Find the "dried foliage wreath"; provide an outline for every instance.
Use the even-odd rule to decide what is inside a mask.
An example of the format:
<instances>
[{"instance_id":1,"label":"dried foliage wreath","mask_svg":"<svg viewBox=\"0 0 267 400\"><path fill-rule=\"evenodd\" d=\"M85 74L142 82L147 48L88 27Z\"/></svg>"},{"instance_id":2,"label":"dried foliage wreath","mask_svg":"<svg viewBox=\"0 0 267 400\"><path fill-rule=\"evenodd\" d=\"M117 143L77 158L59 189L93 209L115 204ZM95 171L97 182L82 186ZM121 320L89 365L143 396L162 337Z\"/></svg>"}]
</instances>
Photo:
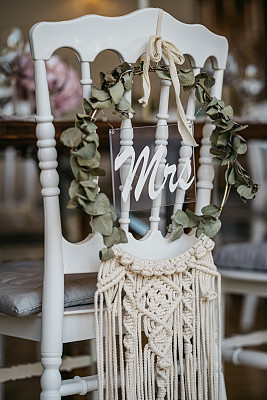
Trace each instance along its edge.
<instances>
[{"instance_id":1,"label":"dried foliage wreath","mask_svg":"<svg viewBox=\"0 0 267 400\"><path fill-rule=\"evenodd\" d=\"M113 104L116 111L127 117L134 111L124 96L125 91L131 90L134 76L143 75L143 63L133 67L127 63L123 63L107 73L100 72L100 90L93 86L90 99L83 99L84 114L77 114L75 126L62 132L61 139L64 145L70 148L70 163L74 178L69 189L70 200L68 206L70 208L81 208L91 216L91 225L93 232L99 232L103 237L105 246L100 253L100 260L106 260L113 257L112 245L127 242L126 234L121 228L114 226L117 215L107 196L99 190L96 178L105 175L105 171L100 168L101 157L98 150L99 144L96 121L97 113L108 108ZM186 228L196 228L196 236L199 237L203 233L212 238L221 228L221 222L219 218L230 191L234 186L243 201L254 198L259 186L254 183L249 174L238 160L238 156L247 152L246 140L239 133L248 126L242 126L233 119L233 110L231 106L225 106L223 101L209 95L209 91L216 81L205 72L195 75L191 69L178 69L177 74L184 91L195 90L195 95L201 106L215 127L210 137L211 145L210 153L214 156L212 160L214 164L222 166L226 169L225 176L226 186L221 206L209 205L201 209L203 215L197 215L188 209L184 211L178 210L174 216L177 227L171 237L172 241L178 239ZM162 79L171 80L168 66L159 64L154 67L149 66L149 72L154 72Z\"/></svg>"}]
</instances>

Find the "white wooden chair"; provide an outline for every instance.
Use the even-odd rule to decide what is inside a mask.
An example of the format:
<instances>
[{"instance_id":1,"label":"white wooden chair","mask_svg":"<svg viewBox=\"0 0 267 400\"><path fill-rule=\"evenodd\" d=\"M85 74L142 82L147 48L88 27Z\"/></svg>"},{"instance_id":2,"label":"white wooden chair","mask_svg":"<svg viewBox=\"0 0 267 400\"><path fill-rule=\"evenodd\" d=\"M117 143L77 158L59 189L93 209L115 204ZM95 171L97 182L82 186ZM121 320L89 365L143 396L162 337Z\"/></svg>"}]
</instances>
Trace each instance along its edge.
<instances>
[{"instance_id":1,"label":"white wooden chair","mask_svg":"<svg viewBox=\"0 0 267 400\"><path fill-rule=\"evenodd\" d=\"M77 54L81 63L81 82L83 90L83 97L88 98L91 91L90 64L100 52L106 49L113 49L121 59L133 64L146 50L149 36L155 34L158 16L158 9L143 9L125 16L113 18L91 15L64 22L45 22L37 24L32 28L30 36L32 56L34 60L37 104L37 135L41 173L42 195L44 199L45 227L45 251L42 308L42 312L35 313L22 318L18 318L2 313L0 317L0 333L41 342L41 361L44 369L41 380L41 400L55 400L67 395L82 394L97 389L97 376L77 377L73 379L62 381L59 369L62 362L62 343L94 338L95 334L93 304L79 305L64 308L64 275L71 278L70 274L97 273L99 265L98 251L104 246L100 235L91 235L81 242L75 244L68 242L62 237L57 168L57 157L54 126L50 106L46 76L45 63L58 48L65 47L73 49ZM216 35L200 25L188 25L180 22L164 12L163 16L161 36L174 44L189 57L194 73L199 73L208 57L212 57L216 84L212 89L212 95L220 98L228 48L226 39ZM129 253L155 260L176 255L191 247L197 241L193 235L184 235L176 242L172 243L161 235L158 229L160 218L160 198L158 197L152 207L150 221L150 229L142 241L136 241L128 231L129 222L129 204L121 210L120 225L127 232L129 243L124 247ZM203 136L199 162L196 210L199 214L202 207L209 204L214 173L211 160L209 136L213 128L208 119L203 130ZM166 144L167 137L168 101L171 82L163 79L162 83L157 126L167 128L157 130L156 144ZM186 110L188 120L193 123L195 119L195 96L190 93ZM182 145L178 161L178 170L183 167L184 158L193 154L190 146ZM123 146L132 146L131 129L122 130ZM86 275L84 286L90 291L96 282ZM122 119L121 128L131 128L131 119ZM178 203L174 205L174 212L182 206ZM131 100L131 91L126 93L127 100ZM180 189L177 198L183 194Z\"/></svg>"}]
</instances>

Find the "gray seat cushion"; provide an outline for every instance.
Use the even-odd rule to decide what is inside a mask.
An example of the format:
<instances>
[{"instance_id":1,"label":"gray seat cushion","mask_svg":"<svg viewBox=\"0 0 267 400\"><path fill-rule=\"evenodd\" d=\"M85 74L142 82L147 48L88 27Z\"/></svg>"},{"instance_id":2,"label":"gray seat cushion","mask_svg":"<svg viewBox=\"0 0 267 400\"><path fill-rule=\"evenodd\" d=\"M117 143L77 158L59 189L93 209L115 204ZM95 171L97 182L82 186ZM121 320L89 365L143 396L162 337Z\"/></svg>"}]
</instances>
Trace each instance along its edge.
<instances>
[{"instance_id":1,"label":"gray seat cushion","mask_svg":"<svg viewBox=\"0 0 267 400\"><path fill-rule=\"evenodd\" d=\"M217 267L240 269L252 270L265 271L267 272L267 242L258 243L248 242L246 243L240 243L228 244L221 247L214 253L214 261Z\"/></svg>"},{"instance_id":2,"label":"gray seat cushion","mask_svg":"<svg viewBox=\"0 0 267 400\"><path fill-rule=\"evenodd\" d=\"M43 263L30 261L28 262L18 262L8 263L0 265L0 312L15 317L24 317L41 311L42 288L43 270ZM65 277L64 304L65 308L78 305L93 304L94 300L94 295L96 290L97 274L72 274Z\"/></svg>"}]
</instances>

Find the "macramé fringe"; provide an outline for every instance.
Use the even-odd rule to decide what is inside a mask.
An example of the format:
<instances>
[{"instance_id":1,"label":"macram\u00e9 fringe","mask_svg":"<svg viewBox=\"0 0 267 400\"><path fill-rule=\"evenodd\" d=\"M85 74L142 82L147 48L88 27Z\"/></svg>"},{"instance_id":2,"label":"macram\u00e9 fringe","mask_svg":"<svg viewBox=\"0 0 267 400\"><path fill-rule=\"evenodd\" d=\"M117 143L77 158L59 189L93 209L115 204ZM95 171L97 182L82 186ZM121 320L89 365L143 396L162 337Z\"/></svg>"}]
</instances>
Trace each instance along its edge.
<instances>
[{"instance_id":1,"label":"macram\u00e9 fringe","mask_svg":"<svg viewBox=\"0 0 267 400\"><path fill-rule=\"evenodd\" d=\"M143 260L124 252L117 246L113 246L115 257L101 264L98 277L98 289L95 296L95 309L99 395L99 400L119 400L119 389L123 400L217 400L221 400L221 373L220 324L220 276L213 262L211 251L214 246L213 241L203 235L197 244L183 254L171 259L160 261Z\"/></svg>"}]
</instances>

